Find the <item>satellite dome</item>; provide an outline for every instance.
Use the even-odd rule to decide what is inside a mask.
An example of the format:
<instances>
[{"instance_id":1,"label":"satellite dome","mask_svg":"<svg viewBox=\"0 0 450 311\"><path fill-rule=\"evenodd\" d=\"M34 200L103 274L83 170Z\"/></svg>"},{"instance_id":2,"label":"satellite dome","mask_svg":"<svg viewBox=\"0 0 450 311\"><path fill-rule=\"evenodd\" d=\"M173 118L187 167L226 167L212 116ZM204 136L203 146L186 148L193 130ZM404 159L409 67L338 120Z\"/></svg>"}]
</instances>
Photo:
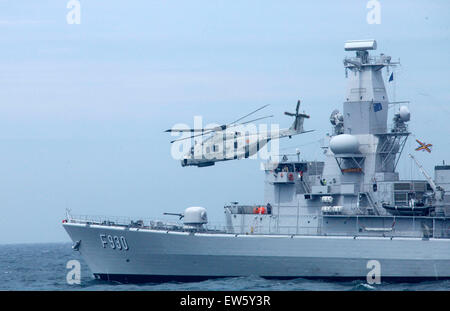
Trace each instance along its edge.
<instances>
[{"instance_id":1,"label":"satellite dome","mask_svg":"<svg viewBox=\"0 0 450 311\"><path fill-rule=\"evenodd\" d=\"M331 151L335 154L360 153L359 152L359 144L358 140L355 136L347 134L342 134L333 137L330 142L330 147Z\"/></svg>"}]
</instances>

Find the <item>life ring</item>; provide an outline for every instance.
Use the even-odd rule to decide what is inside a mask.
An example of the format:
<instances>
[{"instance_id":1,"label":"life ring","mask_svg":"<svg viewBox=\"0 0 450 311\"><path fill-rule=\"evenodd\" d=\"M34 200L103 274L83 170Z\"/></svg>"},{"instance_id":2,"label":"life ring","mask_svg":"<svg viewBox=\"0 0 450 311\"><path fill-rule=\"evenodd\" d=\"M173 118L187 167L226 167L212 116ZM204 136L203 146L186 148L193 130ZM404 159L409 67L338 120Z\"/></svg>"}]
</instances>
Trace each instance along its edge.
<instances>
[{"instance_id":1,"label":"life ring","mask_svg":"<svg viewBox=\"0 0 450 311\"><path fill-rule=\"evenodd\" d=\"M253 214L266 214L266 212L267 212L265 207L264 206L260 206L258 207L254 207L253 210Z\"/></svg>"},{"instance_id":2,"label":"life ring","mask_svg":"<svg viewBox=\"0 0 450 311\"><path fill-rule=\"evenodd\" d=\"M291 173L288 174L288 179L291 181L295 180L294 179L294 175Z\"/></svg>"}]
</instances>

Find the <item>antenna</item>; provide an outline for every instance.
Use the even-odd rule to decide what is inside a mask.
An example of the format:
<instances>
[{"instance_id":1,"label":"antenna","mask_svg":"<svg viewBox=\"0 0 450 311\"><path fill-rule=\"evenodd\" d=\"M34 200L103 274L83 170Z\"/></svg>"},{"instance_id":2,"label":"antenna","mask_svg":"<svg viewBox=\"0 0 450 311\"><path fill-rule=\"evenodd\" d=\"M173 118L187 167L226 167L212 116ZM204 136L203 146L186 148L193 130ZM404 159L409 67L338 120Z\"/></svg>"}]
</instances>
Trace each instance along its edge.
<instances>
[{"instance_id":1,"label":"antenna","mask_svg":"<svg viewBox=\"0 0 450 311\"><path fill-rule=\"evenodd\" d=\"M377 45L376 40L372 39L368 40L352 40L345 42L344 47L345 51L358 51L375 50L377 49Z\"/></svg>"}]
</instances>

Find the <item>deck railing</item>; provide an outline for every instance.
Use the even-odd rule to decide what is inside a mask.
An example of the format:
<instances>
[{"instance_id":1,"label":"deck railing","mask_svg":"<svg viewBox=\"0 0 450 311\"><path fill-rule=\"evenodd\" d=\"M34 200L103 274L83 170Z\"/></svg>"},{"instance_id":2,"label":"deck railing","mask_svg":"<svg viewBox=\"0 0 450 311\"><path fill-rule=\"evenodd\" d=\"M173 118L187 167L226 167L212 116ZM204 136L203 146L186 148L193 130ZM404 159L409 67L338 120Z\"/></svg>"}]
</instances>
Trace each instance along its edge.
<instances>
[{"instance_id":1,"label":"deck railing","mask_svg":"<svg viewBox=\"0 0 450 311\"><path fill-rule=\"evenodd\" d=\"M222 233L262 235L272 234L281 235L326 236L342 236L363 237L368 236L377 237L392 237L450 238L450 219L447 218L416 216L410 224L401 220L409 217L403 216L383 216L384 225L380 226L372 227L367 224L367 220L374 218L380 218L381 216L352 217L341 215L328 215L326 216L319 216L318 225L305 226L289 225L281 225L274 222L268 226L256 223L250 223L233 225L220 222L210 222L202 227L202 231L206 231L212 233ZM172 222L144 218L134 219L130 217L91 215L68 215L65 220L71 223L94 224L110 226L121 226L129 228L137 228L161 230L186 231L191 231L195 228L183 225L182 221ZM339 226L339 220L345 221L349 221L350 218L353 222L347 225ZM324 224L329 220L335 220L336 226ZM294 218L302 217L307 215L300 215L290 217Z\"/></svg>"}]
</instances>

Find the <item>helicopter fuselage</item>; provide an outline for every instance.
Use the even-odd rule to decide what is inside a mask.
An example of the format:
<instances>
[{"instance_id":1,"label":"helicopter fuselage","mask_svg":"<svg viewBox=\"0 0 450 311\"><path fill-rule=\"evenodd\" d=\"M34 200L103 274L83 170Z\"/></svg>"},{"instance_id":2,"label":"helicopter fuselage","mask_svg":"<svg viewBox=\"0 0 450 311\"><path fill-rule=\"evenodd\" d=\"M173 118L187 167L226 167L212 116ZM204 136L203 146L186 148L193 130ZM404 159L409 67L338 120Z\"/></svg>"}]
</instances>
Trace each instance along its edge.
<instances>
[{"instance_id":1,"label":"helicopter fuselage","mask_svg":"<svg viewBox=\"0 0 450 311\"><path fill-rule=\"evenodd\" d=\"M203 167L215 165L215 162L239 159L248 158L254 155L268 143L272 139L267 135L249 134L244 136L239 132L231 133L233 134L219 132L200 143L195 144L187 154L186 154L181 161L181 166L194 166Z\"/></svg>"}]
</instances>

